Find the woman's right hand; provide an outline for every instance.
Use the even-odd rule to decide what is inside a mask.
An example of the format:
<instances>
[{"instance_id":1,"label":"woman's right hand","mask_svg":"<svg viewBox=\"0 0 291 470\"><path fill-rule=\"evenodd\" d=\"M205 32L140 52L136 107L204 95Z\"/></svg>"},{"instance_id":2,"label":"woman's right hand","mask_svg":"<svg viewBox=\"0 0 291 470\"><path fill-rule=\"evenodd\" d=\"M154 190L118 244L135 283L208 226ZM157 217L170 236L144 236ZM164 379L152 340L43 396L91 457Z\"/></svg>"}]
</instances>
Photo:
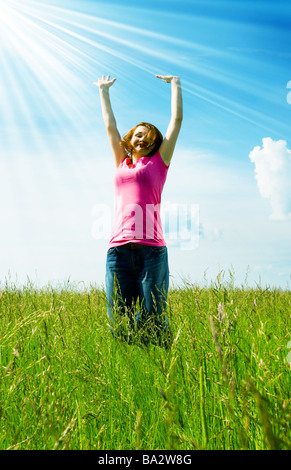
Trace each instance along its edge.
<instances>
[{"instance_id":1,"label":"woman's right hand","mask_svg":"<svg viewBox=\"0 0 291 470\"><path fill-rule=\"evenodd\" d=\"M116 80L116 78L110 80L110 76L108 75L106 79L104 74L101 79L99 77L97 82L93 82L93 84L97 86L99 89L104 88L109 89L113 84Z\"/></svg>"}]
</instances>

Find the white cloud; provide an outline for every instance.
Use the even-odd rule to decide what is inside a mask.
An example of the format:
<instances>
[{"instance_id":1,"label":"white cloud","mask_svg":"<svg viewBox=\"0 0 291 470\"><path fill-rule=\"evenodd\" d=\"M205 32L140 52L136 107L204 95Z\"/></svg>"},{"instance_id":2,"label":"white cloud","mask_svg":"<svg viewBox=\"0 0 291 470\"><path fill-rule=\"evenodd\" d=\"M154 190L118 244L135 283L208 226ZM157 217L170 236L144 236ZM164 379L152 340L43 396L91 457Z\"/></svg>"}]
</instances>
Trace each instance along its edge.
<instances>
[{"instance_id":1,"label":"white cloud","mask_svg":"<svg viewBox=\"0 0 291 470\"><path fill-rule=\"evenodd\" d=\"M285 219L291 216L291 150L287 149L287 144L285 140L274 141L269 137L262 140L263 144L262 148L258 145L250 152L249 157L255 166L255 175L260 193L262 197L268 199L271 205L271 218L276 220Z\"/></svg>"}]
</instances>

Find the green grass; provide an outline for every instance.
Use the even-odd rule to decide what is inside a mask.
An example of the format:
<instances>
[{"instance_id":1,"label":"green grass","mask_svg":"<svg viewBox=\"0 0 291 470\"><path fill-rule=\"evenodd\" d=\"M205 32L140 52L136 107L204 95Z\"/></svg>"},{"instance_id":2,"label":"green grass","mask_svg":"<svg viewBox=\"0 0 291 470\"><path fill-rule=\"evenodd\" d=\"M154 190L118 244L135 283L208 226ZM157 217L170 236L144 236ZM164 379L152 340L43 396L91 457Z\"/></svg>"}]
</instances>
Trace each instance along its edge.
<instances>
[{"instance_id":1,"label":"green grass","mask_svg":"<svg viewBox=\"0 0 291 470\"><path fill-rule=\"evenodd\" d=\"M20 288L10 282L0 286L0 449L143 449L184 449L291 449L290 427L291 411L290 387L291 367L287 360L290 325L291 299L289 290L235 287L232 281L226 283L220 275L216 282L207 287L201 287L185 282L182 288L170 290L168 301L168 314L174 338L171 348L167 349L152 345L145 347L137 339L133 345L113 339L108 327L104 291L93 287L80 289L70 283L61 287L36 289L30 283Z\"/></svg>"}]
</instances>

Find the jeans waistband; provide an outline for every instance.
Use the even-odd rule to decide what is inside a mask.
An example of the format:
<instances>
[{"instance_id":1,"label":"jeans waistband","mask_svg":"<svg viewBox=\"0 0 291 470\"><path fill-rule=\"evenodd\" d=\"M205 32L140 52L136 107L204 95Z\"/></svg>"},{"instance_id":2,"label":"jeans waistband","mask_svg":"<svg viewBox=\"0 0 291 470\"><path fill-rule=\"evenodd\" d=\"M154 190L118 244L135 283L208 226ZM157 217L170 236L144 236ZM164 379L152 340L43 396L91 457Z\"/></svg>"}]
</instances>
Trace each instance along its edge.
<instances>
[{"instance_id":1,"label":"jeans waistband","mask_svg":"<svg viewBox=\"0 0 291 470\"><path fill-rule=\"evenodd\" d=\"M143 248L147 246L147 245L136 243L129 242L129 243L122 245L122 247L132 250L138 250Z\"/></svg>"}]
</instances>

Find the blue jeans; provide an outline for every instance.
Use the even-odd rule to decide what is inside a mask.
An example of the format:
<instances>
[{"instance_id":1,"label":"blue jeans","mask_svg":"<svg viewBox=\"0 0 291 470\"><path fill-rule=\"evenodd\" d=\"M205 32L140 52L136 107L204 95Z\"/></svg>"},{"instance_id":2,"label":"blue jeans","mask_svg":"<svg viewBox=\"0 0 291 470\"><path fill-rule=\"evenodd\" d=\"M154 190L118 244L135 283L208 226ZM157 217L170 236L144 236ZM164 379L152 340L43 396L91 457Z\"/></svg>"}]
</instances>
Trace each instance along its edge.
<instances>
[{"instance_id":1,"label":"blue jeans","mask_svg":"<svg viewBox=\"0 0 291 470\"><path fill-rule=\"evenodd\" d=\"M163 314L166 308L166 302L169 285L169 277L168 254L166 246L159 247L142 245L137 246L132 243L111 248L107 252L105 287L106 287L107 309L111 325L114 326L120 315L132 315L133 309L138 299L140 308L134 319L130 317L132 327L134 323L139 328L149 321L157 326L157 328L164 331L168 329L168 321Z\"/></svg>"}]
</instances>

